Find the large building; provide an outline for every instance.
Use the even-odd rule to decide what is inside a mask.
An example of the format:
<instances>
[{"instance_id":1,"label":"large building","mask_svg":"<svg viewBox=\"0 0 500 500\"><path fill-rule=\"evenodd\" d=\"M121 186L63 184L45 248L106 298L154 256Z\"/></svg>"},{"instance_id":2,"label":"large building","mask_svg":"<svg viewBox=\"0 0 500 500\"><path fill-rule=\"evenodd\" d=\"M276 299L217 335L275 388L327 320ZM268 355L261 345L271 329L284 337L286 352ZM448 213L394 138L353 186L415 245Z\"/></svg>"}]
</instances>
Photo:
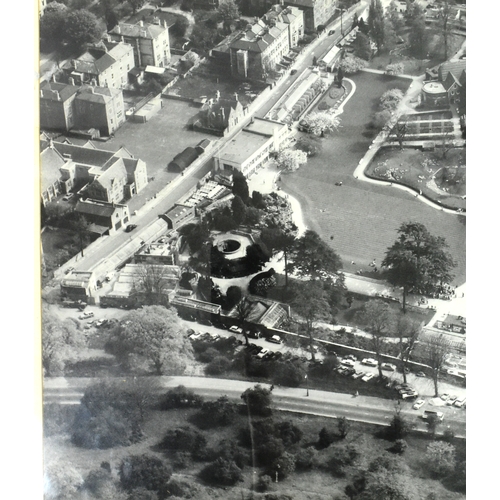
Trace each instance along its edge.
<instances>
[{"instance_id":1,"label":"large building","mask_svg":"<svg viewBox=\"0 0 500 500\"><path fill-rule=\"evenodd\" d=\"M75 208L75 212L82 215L90 224L89 231L99 234L113 234L121 228L124 228L130 220L129 210L127 205L86 200L78 202Z\"/></svg>"},{"instance_id":2,"label":"large building","mask_svg":"<svg viewBox=\"0 0 500 500\"><path fill-rule=\"evenodd\" d=\"M255 118L251 123L231 140L225 146L214 158L216 171L231 172L237 170L247 177L251 176L263 163L269 159L271 153L279 151L280 147L288 136L288 127L282 123L258 118Z\"/></svg>"},{"instance_id":3,"label":"large building","mask_svg":"<svg viewBox=\"0 0 500 500\"><path fill-rule=\"evenodd\" d=\"M45 205L60 193L68 193L73 190L85 192L85 196L91 199L111 203L118 203L140 192L148 184L146 162L135 158L124 148L114 152L97 149L91 141L82 147L67 142L43 141L41 147L42 197L42 201Z\"/></svg>"},{"instance_id":4,"label":"large building","mask_svg":"<svg viewBox=\"0 0 500 500\"><path fill-rule=\"evenodd\" d=\"M213 98L209 98L203 105L199 114L199 118L194 125L194 129L199 128L212 130L216 133L223 135L231 132L246 115L247 109L243 107L238 98L237 92L232 98L225 99L220 97L220 93L218 90Z\"/></svg>"},{"instance_id":5,"label":"large building","mask_svg":"<svg viewBox=\"0 0 500 500\"><path fill-rule=\"evenodd\" d=\"M126 120L122 93L121 89L90 86L86 85L78 86L52 82L43 82L40 87L40 129L64 131L77 130L79 131L93 129L91 137L108 136L116 131Z\"/></svg>"},{"instance_id":6,"label":"large building","mask_svg":"<svg viewBox=\"0 0 500 500\"><path fill-rule=\"evenodd\" d=\"M87 83L96 86L116 88L125 88L129 82L128 74L135 67L134 56L134 50L131 44L104 40L96 44L88 46L87 50L80 56L67 62L62 68L69 83L79 85Z\"/></svg>"},{"instance_id":7,"label":"large building","mask_svg":"<svg viewBox=\"0 0 500 500\"><path fill-rule=\"evenodd\" d=\"M268 24L272 24L273 21L283 23L288 26L288 30L289 44L290 48L296 47L298 45L298 41L304 36L304 15L302 10L296 7L290 6L291 7L286 7L277 4L272 6L271 9L261 18Z\"/></svg>"},{"instance_id":8,"label":"large building","mask_svg":"<svg viewBox=\"0 0 500 500\"><path fill-rule=\"evenodd\" d=\"M169 64L171 57L169 37L169 31L166 23L162 24L151 24L140 21L136 24L120 23L107 33L113 41L120 41L129 44L133 47L135 59L135 66L140 67L150 66L164 67Z\"/></svg>"}]
</instances>

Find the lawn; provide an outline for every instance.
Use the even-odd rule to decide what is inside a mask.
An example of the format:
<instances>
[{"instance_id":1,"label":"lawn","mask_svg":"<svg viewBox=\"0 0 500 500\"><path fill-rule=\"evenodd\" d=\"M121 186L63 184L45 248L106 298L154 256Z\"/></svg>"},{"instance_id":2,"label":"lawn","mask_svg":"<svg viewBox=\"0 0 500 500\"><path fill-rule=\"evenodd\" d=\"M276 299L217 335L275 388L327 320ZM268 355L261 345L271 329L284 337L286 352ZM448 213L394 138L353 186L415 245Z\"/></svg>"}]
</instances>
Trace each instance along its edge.
<instances>
[{"instance_id":1,"label":"lawn","mask_svg":"<svg viewBox=\"0 0 500 500\"><path fill-rule=\"evenodd\" d=\"M115 473L122 460L130 455L145 454L155 456L172 465L174 470L173 479L188 481L196 491L195 496L182 496L202 500L215 499L226 500L260 498L265 497L251 492L252 485L266 470L262 467L243 466L243 480L232 487L207 486L197 475L208 462L191 460L187 455L182 466L172 453L158 451L156 445L168 431L190 424L190 419L196 410L147 411L144 424L145 438L142 442L125 447L118 447L107 450L89 450L78 448L71 444L68 432L75 408L63 408L64 412L58 413L51 407L52 422L58 420L59 426L52 426L50 437L44 439L44 464L65 462L73 467L84 477L92 470L97 470L102 462L110 463L114 482L118 479ZM343 494L345 488L358 470L367 468L382 455L386 455L391 442L378 436L379 427L352 421L347 437L343 440L336 439L327 449L317 447L319 430L324 427L336 431L336 419L281 412L275 412L273 420L277 422L288 421L302 431L300 442L287 448L288 452L297 453L306 448L312 448L316 465L310 470L299 470L277 483L273 479L268 492L289 496L280 498L310 500L331 499ZM396 456L407 472L415 498L426 498L432 491L442 500L465 500L465 495L447 490L440 481L431 478L424 459L426 449L431 440L426 436L409 434L406 438L408 447L403 455ZM239 430L248 426L248 417L244 414L235 414L230 426L201 431L207 440L208 447L215 447L225 439L238 444ZM353 465L345 467L345 476L333 476L327 464L344 445L351 445L359 454ZM457 456L464 459L465 443L456 439L453 443L457 451ZM249 449L240 447L242 451L249 453Z\"/></svg>"},{"instance_id":2,"label":"lawn","mask_svg":"<svg viewBox=\"0 0 500 500\"><path fill-rule=\"evenodd\" d=\"M362 72L350 77L356 83L356 92L345 105L344 112L340 115L341 125L337 133L321 139L323 148L321 153L309 159L308 163L295 172L281 176L281 188L297 198L301 204L306 224L310 229L314 230L338 252L343 261L344 269L349 272L355 272L361 267L366 268L373 259L382 261L386 250L396 240L397 230L401 224L410 220L423 223L432 234L443 236L449 245L449 249L457 262L455 285L465 282L465 217L447 214L416 200L414 196L393 188L375 185L353 178L353 172L371 144L374 134L368 127L374 112L378 109L380 96L387 90L395 87L406 89L410 81ZM334 185L342 180L343 186Z\"/></svg>"},{"instance_id":3,"label":"lawn","mask_svg":"<svg viewBox=\"0 0 500 500\"><path fill-rule=\"evenodd\" d=\"M365 172L370 177L399 183L421 191L428 198L449 207L465 209L466 179L465 148L454 148L447 152L446 157L442 158L442 152L423 152L418 149L407 148L403 149L393 148L381 148Z\"/></svg>"}]
</instances>

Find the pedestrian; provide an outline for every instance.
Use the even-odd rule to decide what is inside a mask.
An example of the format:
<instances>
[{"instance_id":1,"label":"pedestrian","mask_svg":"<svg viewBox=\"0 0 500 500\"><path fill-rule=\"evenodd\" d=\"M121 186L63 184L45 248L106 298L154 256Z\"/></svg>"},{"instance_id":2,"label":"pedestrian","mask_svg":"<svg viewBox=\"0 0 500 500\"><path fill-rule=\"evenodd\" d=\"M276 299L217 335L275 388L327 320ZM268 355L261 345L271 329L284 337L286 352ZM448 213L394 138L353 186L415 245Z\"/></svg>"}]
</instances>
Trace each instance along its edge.
<instances>
[{"instance_id":1,"label":"pedestrian","mask_svg":"<svg viewBox=\"0 0 500 500\"><path fill-rule=\"evenodd\" d=\"M272 392L274 388L274 384L273 383L270 387L270 392Z\"/></svg>"}]
</instances>

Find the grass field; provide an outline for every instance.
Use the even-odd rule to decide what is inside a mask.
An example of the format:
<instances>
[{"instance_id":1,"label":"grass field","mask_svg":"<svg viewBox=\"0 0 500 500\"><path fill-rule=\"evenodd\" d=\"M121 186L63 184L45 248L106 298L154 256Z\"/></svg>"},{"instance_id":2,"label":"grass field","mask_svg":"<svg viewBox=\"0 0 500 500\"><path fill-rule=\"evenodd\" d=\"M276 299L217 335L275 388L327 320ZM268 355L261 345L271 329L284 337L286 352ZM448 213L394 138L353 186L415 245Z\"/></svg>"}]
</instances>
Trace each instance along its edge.
<instances>
[{"instance_id":1,"label":"grass field","mask_svg":"<svg viewBox=\"0 0 500 500\"><path fill-rule=\"evenodd\" d=\"M465 217L450 215L432 208L417 200L413 196L391 187L382 187L358 180L353 177L354 170L370 145L373 137L367 126L378 107L379 98L386 90L396 87L405 89L409 83L405 80L366 73L360 73L351 77L358 89L345 106L344 113L340 115L341 127L337 133L322 139L323 150L297 171L288 175L282 175L281 187L299 200L303 209L306 223L309 228L318 232L342 257L345 271L354 272L361 267L366 267L374 258L379 262L383 259L386 249L395 241L397 228L404 222L411 220L424 223L431 233L445 238L458 265L455 271L456 277L453 284L462 284L465 280ZM342 181L343 186L334 186L337 181ZM357 265L350 265L353 260Z\"/></svg>"}]
</instances>

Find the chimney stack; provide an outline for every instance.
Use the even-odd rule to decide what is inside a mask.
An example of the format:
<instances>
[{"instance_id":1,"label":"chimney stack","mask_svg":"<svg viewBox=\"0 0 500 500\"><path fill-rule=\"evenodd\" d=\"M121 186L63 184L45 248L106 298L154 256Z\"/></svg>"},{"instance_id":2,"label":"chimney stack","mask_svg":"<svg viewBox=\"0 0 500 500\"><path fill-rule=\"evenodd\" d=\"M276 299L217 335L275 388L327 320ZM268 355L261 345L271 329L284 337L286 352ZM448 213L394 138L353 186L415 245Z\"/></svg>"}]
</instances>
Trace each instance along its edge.
<instances>
[{"instance_id":1,"label":"chimney stack","mask_svg":"<svg viewBox=\"0 0 500 500\"><path fill-rule=\"evenodd\" d=\"M144 24L143 20L140 20L139 22L139 26L142 27L144 26Z\"/></svg>"},{"instance_id":2,"label":"chimney stack","mask_svg":"<svg viewBox=\"0 0 500 500\"><path fill-rule=\"evenodd\" d=\"M69 84L71 85L75 85L75 82L73 77L70 77L69 80Z\"/></svg>"},{"instance_id":3,"label":"chimney stack","mask_svg":"<svg viewBox=\"0 0 500 500\"><path fill-rule=\"evenodd\" d=\"M117 33L120 34L121 34L121 29L120 25L117 25L115 28Z\"/></svg>"}]
</instances>

